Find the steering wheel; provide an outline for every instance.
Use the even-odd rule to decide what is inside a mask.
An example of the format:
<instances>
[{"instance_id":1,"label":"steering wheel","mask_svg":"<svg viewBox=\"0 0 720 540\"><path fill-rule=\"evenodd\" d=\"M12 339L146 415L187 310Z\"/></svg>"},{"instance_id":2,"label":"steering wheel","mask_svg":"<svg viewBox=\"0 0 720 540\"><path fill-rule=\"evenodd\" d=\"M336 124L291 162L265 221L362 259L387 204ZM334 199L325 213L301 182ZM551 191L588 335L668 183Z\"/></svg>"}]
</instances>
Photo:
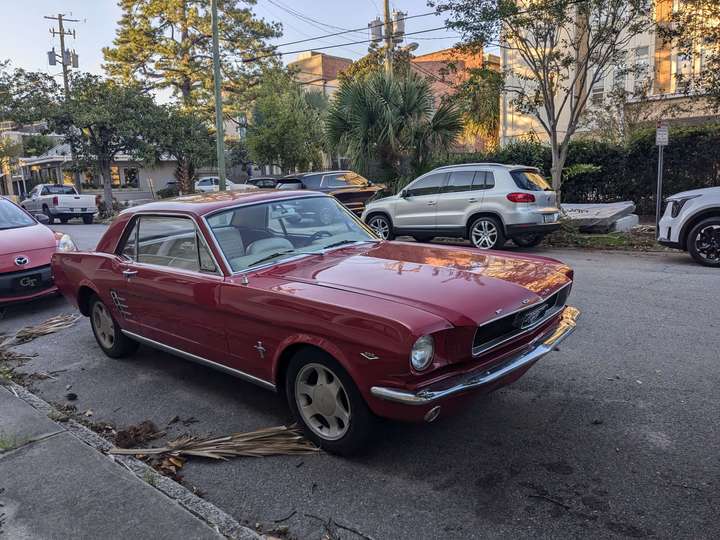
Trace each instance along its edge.
<instances>
[{"instance_id":1,"label":"steering wheel","mask_svg":"<svg viewBox=\"0 0 720 540\"><path fill-rule=\"evenodd\" d=\"M310 245L311 244L319 240L324 237L332 237L332 235L330 232L323 230L319 230L314 233L311 237L309 241Z\"/></svg>"}]
</instances>

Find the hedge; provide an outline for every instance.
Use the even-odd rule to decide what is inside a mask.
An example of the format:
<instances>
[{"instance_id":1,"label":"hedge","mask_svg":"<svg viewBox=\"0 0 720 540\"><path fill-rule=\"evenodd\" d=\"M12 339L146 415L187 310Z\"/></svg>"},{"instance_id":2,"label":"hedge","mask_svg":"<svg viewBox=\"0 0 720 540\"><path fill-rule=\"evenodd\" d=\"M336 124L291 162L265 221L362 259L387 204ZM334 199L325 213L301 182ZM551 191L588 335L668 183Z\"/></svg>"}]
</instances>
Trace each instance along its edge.
<instances>
[{"instance_id":1,"label":"hedge","mask_svg":"<svg viewBox=\"0 0 720 540\"><path fill-rule=\"evenodd\" d=\"M565 169L568 173L563 182L563 201L575 203L611 202L627 200L634 201L640 214L653 214L655 206L655 193L657 174L657 151L654 128L635 132L623 146L589 139L577 139L571 142ZM697 126L679 126L670 128L670 143L664 151L664 173L663 192L664 196L687 190L720 185L720 123ZM434 166L459 163L482 162L491 162L528 165L540 168L546 176L550 175L551 157L550 148L536 141L514 142L496 151L486 153L456 154L437 161ZM570 171L580 171L571 176Z\"/></svg>"}]
</instances>

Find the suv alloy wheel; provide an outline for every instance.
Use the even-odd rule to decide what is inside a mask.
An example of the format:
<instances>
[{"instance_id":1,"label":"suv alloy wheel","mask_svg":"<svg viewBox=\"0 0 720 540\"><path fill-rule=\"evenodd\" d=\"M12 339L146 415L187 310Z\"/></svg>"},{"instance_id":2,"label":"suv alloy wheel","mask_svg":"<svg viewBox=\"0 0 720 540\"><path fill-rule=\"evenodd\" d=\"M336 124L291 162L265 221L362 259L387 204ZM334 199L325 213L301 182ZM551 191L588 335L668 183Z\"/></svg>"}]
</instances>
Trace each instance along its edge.
<instances>
[{"instance_id":1,"label":"suv alloy wheel","mask_svg":"<svg viewBox=\"0 0 720 540\"><path fill-rule=\"evenodd\" d=\"M501 226L496 219L488 216L481 216L473 221L469 228L469 238L473 245L480 249L497 249L503 246L505 242L505 237Z\"/></svg>"},{"instance_id":2,"label":"suv alloy wheel","mask_svg":"<svg viewBox=\"0 0 720 540\"><path fill-rule=\"evenodd\" d=\"M695 261L703 265L713 267L720 267L720 218L713 217L702 221L693 228L688 235L687 244L688 250Z\"/></svg>"},{"instance_id":3,"label":"suv alloy wheel","mask_svg":"<svg viewBox=\"0 0 720 540\"><path fill-rule=\"evenodd\" d=\"M392 225L388 217L382 214L375 214L370 216L367 223L370 228L383 240L391 240L395 237L392 232Z\"/></svg>"}]
</instances>

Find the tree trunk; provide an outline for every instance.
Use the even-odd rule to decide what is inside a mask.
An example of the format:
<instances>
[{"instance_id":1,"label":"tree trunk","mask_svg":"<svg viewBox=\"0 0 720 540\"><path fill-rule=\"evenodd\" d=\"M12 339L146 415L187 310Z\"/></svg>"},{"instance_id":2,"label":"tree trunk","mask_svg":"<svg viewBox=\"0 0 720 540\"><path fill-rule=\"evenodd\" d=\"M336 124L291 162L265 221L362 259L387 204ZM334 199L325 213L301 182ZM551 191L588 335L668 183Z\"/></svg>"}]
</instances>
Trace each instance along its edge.
<instances>
[{"instance_id":1,"label":"tree trunk","mask_svg":"<svg viewBox=\"0 0 720 540\"><path fill-rule=\"evenodd\" d=\"M176 173L178 184L179 193L183 195L194 193L194 186L192 182L194 174L194 165L186 158L178 158Z\"/></svg>"},{"instance_id":2,"label":"tree trunk","mask_svg":"<svg viewBox=\"0 0 720 540\"><path fill-rule=\"evenodd\" d=\"M552 145L552 162L551 169L552 187L556 194L558 207L560 205L562 200L561 196L562 174L566 157L557 145Z\"/></svg>"},{"instance_id":3,"label":"tree trunk","mask_svg":"<svg viewBox=\"0 0 720 540\"><path fill-rule=\"evenodd\" d=\"M108 217L113 214L112 191L112 181L109 162L101 162L98 163L100 176L103 188L103 201L105 205L105 211L106 215L103 217Z\"/></svg>"}]
</instances>

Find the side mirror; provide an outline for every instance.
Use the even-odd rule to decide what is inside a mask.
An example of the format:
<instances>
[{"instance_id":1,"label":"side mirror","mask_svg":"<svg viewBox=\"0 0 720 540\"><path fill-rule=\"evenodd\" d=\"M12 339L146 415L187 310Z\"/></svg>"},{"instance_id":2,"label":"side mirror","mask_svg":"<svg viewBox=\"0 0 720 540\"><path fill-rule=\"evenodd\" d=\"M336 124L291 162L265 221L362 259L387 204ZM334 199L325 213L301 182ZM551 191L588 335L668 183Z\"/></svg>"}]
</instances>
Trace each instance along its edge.
<instances>
[{"instance_id":1,"label":"side mirror","mask_svg":"<svg viewBox=\"0 0 720 540\"><path fill-rule=\"evenodd\" d=\"M399 194L400 197L403 198L407 198L409 196L407 190L402 190Z\"/></svg>"},{"instance_id":2,"label":"side mirror","mask_svg":"<svg viewBox=\"0 0 720 540\"><path fill-rule=\"evenodd\" d=\"M37 213L39 214L34 214L35 219L40 223L44 225L46 225L50 222L48 216L42 213Z\"/></svg>"}]
</instances>

